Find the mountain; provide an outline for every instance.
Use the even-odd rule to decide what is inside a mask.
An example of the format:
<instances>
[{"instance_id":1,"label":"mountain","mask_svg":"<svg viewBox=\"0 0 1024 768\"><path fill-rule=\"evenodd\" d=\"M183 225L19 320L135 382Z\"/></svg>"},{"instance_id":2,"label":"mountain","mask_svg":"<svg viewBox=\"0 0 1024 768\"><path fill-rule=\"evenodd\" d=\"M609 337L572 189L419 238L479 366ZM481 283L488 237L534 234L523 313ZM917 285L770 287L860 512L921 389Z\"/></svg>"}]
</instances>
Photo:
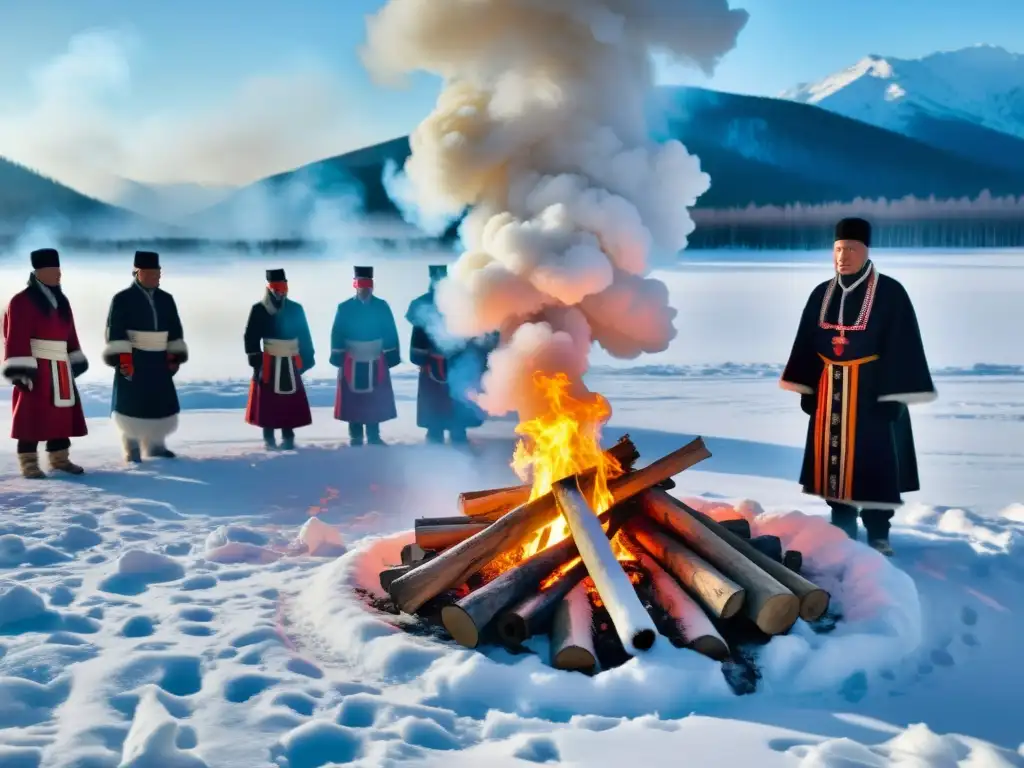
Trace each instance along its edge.
<instances>
[{"instance_id":1,"label":"mountain","mask_svg":"<svg viewBox=\"0 0 1024 768\"><path fill-rule=\"evenodd\" d=\"M902 59L870 55L853 65L818 82L801 84L782 94L782 98L821 107L841 115L893 131L974 160L1024 170L1024 56L994 46L980 45L953 51L935 53L919 59Z\"/></svg>"},{"instance_id":2,"label":"mountain","mask_svg":"<svg viewBox=\"0 0 1024 768\"><path fill-rule=\"evenodd\" d=\"M676 137L700 158L702 167L712 176L712 189L698 201L698 208L724 208L757 205L850 201L858 197L894 199L906 196L950 198L974 197L987 188L994 196L1024 192L1024 173L1005 169L996 164L969 159L900 134L809 105L787 100L722 93L699 88L673 87L658 90L651 112L665 116L659 138ZM403 137L314 163L260 182L260 189L279 188L300 179L333 191L345 185L359 189L366 213L396 213L382 182L383 169L389 160L401 166L410 153L408 139Z\"/></svg>"},{"instance_id":3,"label":"mountain","mask_svg":"<svg viewBox=\"0 0 1024 768\"><path fill-rule=\"evenodd\" d=\"M87 196L4 158L0 158L0 234L7 234L19 231L31 220L71 224L87 222L93 224L118 226L130 223L138 223L138 218L129 212Z\"/></svg>"}]
</instances>

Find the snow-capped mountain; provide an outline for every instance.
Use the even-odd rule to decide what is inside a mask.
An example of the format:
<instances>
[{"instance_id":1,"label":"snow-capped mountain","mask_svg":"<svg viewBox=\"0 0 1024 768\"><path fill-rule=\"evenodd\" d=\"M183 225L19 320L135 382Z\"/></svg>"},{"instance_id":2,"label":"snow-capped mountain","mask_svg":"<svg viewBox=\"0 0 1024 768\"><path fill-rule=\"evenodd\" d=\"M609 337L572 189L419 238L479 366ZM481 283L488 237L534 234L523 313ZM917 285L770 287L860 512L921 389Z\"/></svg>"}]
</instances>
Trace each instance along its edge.
<instances>
[{"instance_id":1,"label":"snow-capped mountain","mask_svg":"<svg viewBox=\"0 0 1024 768\"><path fill-rule=\"evenodd\" d=\"M802 84L782 94L782 98L816 105L842 115L907 135L964 155L991 160L997 157L1016 166L1024 162L1024 132L1024 56L991 45L980 45L953 51L936 53L912 60L871 55L844 70L815 83Z\"/></svg>"}]
</instances>

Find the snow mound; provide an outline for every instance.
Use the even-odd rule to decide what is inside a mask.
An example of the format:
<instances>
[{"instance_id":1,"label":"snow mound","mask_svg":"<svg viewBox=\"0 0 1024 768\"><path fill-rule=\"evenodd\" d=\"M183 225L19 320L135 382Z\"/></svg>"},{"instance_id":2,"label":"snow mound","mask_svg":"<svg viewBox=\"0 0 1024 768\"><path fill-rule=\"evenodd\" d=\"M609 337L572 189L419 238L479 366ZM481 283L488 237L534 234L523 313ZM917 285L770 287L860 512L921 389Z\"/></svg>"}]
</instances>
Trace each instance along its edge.
<instances>
[{"instance_id":1,"label":"snow mound","mask_svg":"<svg viewBox=\"0 0 1024 768\"><path fill-rule=\"evenodd\" d=\"M323 556L328 557L342 555L346 550L343 538L339 530L316 517L311 517L301 528L298 534L297 541L304 545L309 554L313 556Z\"/></svg>"},{"instance_id":2,"label":"snow mound","mask_svg":"<svg viewBox=\"0 0 1024 768\"><path fill-rule=\"evenodd\" d=\"M320 570L294 603L295 618L332 653L361 669L361 680L403 685L416 690L422 702L479 718L492 709L564 722L575 714L636 717L656 712L662 717L683 717L700 704L734 698L717 662L662 641L644 655L594 677L556 670L543 663L538 656L513 656L501 649L467 650L452 643L414 636L401 630L402 618L372 612L359 592L383 598L377 575L382 568L400 561L400 548L413 540L409 532L370 540ZM761 691L792 696L835 690L850 676L879 672L916 651L922 636L921 604L913 581L878 553L850 539L822 518L796 512L765 514L753 501L730 506L695 498L691 503L716 518L743 516L750 520L755 535L778 535L785 548L802 551L807 576L832 594L834 609L843 616L831 634L817 634L800 621L788 636L774 638L761 651L757 662L762 674Z\"/></svg>"},{"instance_id":3,"label":"snow mound","mask_svg":"<svg viewBox=\"0 0 1024 768\"><path fill-rule=\"evenodd\" d=\"M213 551L232 542L243 543L263 547L270 543L269 537L263 533L241 525L220 525L207 536L204 547L206 551Z\"/></svg>"},{"instance_id":4,"label":"snow mound","mask_svg":"<svg viewBox=\"0 0 1024 768\"><path fill-rule=\"evenodd\" d=\"M161 703L155 686L149 686L142 694L137 704L131 726L124 742L120 768L208 768L208 764L192 752L178 748L180 726Z\"/></svg>"},{"instance_id":5,"label":"snow mound","mask_svg":"<svg viewBox=\"0 0 1024 768\"><path fill-rule=\"evenodd\" d=\"M184 578L185 570L181 563L162 553L141 549L129 549L123 553L118 560L116 573L104 579L99 585L102 590L117 594L131 595L143 592L148 585L173 581Z\"/></svg>"},{"instance_id":6,"label":"snow mound","mask_svg":"<svg viewBox=\"0 0 1024 768\"><path fill-rule=\"evenodd\" d=\"M45 601L40 594L28 587L9 580L2 580L0 584L0 626L9 625L38 618L46 613Z\"/></svg>"},{"instance_id":7,"label":"snow mound","mask_svg":"<svg viewBox=\"0 0 1024 768\"><path fill-rule=\"evenodd\" d=\"M244 563L265 564L275 562L281 558L281 554L269 548L243 542L233 541L206 552L205 559L211 562L223 564L233 564Z\"/></svg>"},{"instance_id":8,"label":"snow mound","mask_svg":"<svg viewBox=\"0 0 1024 768\"><path fill-rule=\"evenodd\" d=\"M955 734L939 735L933 732L923 723L911 726L889 741L870 747L845 738L828 740L813 746L797 746L790 748L789 753L800 758L798 765L802 768L844 768L848 766L909 766L927 766L931 768L1010 768L1024 765L1023 756L999 748L986 742Z\"/></svg>"}]
</instances>

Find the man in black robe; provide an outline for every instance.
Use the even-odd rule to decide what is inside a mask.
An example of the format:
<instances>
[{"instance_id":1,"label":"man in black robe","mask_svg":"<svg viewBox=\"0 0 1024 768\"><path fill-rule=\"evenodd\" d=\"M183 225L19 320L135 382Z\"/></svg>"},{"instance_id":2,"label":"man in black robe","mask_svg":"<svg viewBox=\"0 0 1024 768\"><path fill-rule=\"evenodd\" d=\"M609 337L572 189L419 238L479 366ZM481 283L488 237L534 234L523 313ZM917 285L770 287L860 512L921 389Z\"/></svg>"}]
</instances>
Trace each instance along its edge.
<instances>
[{"instance_id":1,"label":"man in black robe","mask_svg":"<svg viewBox=\"0 0 1024 768\"><path fill-rule=\"evenodd\" d=\"M871 227L863 218L842 219L836 226L833 251L836 276L818 285L812 292L801 317L792 351L780 382L783 388L801 394L801 409L810 416L801 479L804 491L825 499L832 511L832 522L856 539L858 510L865 527L869 545L890 556L889 531L893 511L903 504L900 494L920 489L908 404L927 403L936 398L913 305L901 283L878 272L869 258Z\"/></svg>"}]
</instances>

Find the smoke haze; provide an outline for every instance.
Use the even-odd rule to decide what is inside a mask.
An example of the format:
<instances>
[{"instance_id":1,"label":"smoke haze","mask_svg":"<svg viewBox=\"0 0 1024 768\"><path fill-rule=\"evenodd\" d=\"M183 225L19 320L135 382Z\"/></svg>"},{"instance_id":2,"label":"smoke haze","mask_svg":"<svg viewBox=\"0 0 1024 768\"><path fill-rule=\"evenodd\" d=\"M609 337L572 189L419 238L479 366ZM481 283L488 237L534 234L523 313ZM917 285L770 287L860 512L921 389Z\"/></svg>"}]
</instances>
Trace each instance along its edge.
<instances>
[{"instance_id":1,"label":"smoke haze","mask_svg":"<svg viewBox=\"0 0 1024 768\"><path fill-rule=\"evenodd\" d=\"M404 167L408 189L425 219L452 216L471 206L461 231L465 250L438 288L438 303L451 333L468 337L500 330L503 343L491 356L479 403L494 416L516 410L525 419L540 409L529 380L534 371L567 373L581 390L593 341L620 358L664 351L676 334L666 286L646 276L654 256L682 251L694 226L688 210L711 184L699 163L678 141L651 143L646 108L653 81L651 55L657 51L709 73L733 46L748 17L745 11L730 9L726 0L565 0L555 3L538 0L391 0L369 21L364 61L377 78L391 82L419 69L440 75L446 83L432 112L411 135L412 155Z\"/></svg>"}]
</instances>

